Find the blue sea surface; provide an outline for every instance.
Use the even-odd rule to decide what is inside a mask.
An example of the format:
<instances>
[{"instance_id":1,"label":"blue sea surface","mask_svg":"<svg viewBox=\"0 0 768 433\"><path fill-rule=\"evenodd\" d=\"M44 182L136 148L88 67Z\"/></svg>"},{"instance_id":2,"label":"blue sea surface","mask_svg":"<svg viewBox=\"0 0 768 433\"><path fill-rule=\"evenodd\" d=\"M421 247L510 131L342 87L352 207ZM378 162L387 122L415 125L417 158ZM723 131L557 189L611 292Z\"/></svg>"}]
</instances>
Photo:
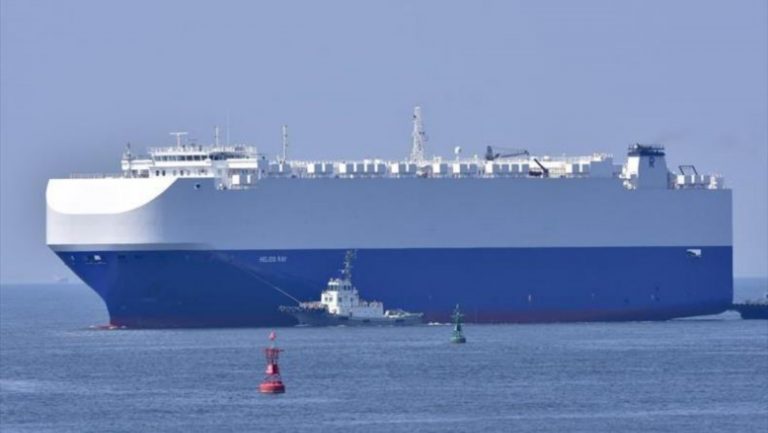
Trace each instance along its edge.
<instances>
[{"instance_id":1,"label":"blue sea surface","mask_svg":"<svg viewBox=\"0 0 768 433\"><path fill-rule=\"evenodd\" d=\"M405 328L277 328L286 395L264 396L256 392L264 371L263 349L270 329L126 330L94 329L109 320L101 300L83 285L20 285L0 287L0 432L191 432L296 431L415 432L726 432L768 432L768 321L744 321L734 312L709 317L659 322L547 324L543 325L466 325L466 345L451 345L449 326L424 326ZM768 286L765 280L737 280L736 300L763 296Z\"/></svg>"}]
</instances>

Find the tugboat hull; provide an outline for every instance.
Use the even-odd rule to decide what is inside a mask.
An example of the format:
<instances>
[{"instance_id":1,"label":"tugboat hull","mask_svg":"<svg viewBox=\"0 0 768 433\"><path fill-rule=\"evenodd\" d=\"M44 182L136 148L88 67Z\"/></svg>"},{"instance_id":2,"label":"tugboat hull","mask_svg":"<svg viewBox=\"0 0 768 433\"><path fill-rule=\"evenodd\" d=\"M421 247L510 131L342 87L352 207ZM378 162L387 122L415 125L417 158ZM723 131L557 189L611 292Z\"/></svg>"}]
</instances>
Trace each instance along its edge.
<instances>
[{"instance_id":1,"label":"tugboat hull","mask_svg":"<svg viewBox=\"0 0 768 433\"><path fill-rule=\"evenodd\" d=\"M417 325L422 323L422 315L418 314L414 314L401 317L386 317L376 318L345 316L330 314L325 310L319 309L308 309L300 307L288 307L282 306L279 310L296 318L300 326L402 326Z\"/></svg>"}]
</instances>

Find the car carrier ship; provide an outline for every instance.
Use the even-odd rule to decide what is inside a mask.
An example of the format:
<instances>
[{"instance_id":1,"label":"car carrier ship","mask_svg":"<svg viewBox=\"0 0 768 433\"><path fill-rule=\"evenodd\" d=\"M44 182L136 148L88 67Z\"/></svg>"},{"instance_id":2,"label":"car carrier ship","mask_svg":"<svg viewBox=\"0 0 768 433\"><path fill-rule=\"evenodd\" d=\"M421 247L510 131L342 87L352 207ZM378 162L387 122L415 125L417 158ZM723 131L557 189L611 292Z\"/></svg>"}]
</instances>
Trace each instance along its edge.
<instances>
[{"instance_id":1,"label":"car carrier ship","mask_svg":"<svg viewBox=\"0 0 768 433\"><path fill-rule=\"evenodd\" d=\"M183 133L176 133L176 146L149 149L148 156L135 156L128 147L122 158L122 172L115 175L75 175L65 179L51 179L47 186L47 245L105 301L112 325L134 327L274 326L296 324L295 318L280 312L278 307L314 298L333 274L348 250L357 250L356 281L370 297L406 310L423 312L425 321L447 322L455 304L461 304L469 322L523 322L657 320L718 313L730 307L733 293L731 193L720 176L699 174L693 166L681 166L676 174L667 167L664 147L632 144L622 165L606 154L571 157L534 156L526 150L486 149L477 156L427 157L420 108L414 111L411 153L403 160L303 161L288 158L287 130L284 126L283 154L272 161L252 147L219 143L217 128L212 145L185 144Z\"/></svg>"}]
</instances>

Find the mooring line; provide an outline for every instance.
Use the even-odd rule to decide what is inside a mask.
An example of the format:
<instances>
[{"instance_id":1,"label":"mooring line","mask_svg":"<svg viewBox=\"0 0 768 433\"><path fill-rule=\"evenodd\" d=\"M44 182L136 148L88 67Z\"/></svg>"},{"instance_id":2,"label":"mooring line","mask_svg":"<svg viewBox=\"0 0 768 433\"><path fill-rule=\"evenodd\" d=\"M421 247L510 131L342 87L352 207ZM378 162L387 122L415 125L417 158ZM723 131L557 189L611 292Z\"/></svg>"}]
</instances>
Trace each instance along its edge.
<instances>
[{"instance_id":1,"label":"mooring line","mask_svg":"<svg viewBox=\"0 0 768 433\"><path fill-rule=\"evenodd\" d=\"M252 269L251 269L249 265L239 263L237 260L233 259L229 261L236 267L244 271L255 278L266 284L285 296L289 298L298 304L302 303L296 298L283 289L275 285L259 275Z\"/></svg>"}]
</instances>

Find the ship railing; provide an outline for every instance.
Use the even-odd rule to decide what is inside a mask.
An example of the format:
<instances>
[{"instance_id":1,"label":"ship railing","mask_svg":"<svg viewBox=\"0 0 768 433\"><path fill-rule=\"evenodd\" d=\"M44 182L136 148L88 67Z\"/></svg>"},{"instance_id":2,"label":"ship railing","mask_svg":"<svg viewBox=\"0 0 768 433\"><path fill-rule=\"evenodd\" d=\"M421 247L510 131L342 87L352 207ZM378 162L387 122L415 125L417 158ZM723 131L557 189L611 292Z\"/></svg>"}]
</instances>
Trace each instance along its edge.
<instances>
[{"instance_id":1,"label":"ship railing","mask_svg":"<svg viewBox=\"0 0 768 433\"><path fill-rule=\"evenodd\" d=\"M150 147L148 150L150 155L161 154L171 154L194 153L204 153L208 150L206 146L198 145L183 145L181 146Z\"/></svg>"},{"instance_id":2,"label":"ship railing","mask_svg":"<svg viewBox=\"0 0 768 433\"><path fill-rule=\"evenodd\" d=\"M129 177L121 173L71 173L69 176L70 179L93 179L114 178L120 178Z\"/></svg>"},{"instance_id":3,"label":"ship railing","mask_svg":"<svg viewBox=\"0 0 768 433\"><path fill-rule=\"evenodd\" d=\"M725 184L724 177L719 174L687 175L678 174L671 178L671 184L673 189L707 189L714 190L725 189Z\"/></svg>"},{"instance_id":4,"label":"ship railing","mask_svg":"<svg viewBox=\"0 0 768 433\"><path fill-rule=\"evenodd\" d=\"M217 185L217 189L222 190L232 190L237 191L248 190L256 188L257 185L255 183L249 184L230 184L228 185L226 184L221 183Z\"/></svg>"},{"instance_id":5,"label":"ship railing","mask_svg":"<svg viewBox=\"0 0 768 433\"><path fill-rule=\"evenodd\" d=\"M291 161L287 163L291 166L290 176L297 178L327 178L332 177L345 179L364 178L390 178L394 179L408 177L443 178L491 178L526 177L531 176L530 171L508 172L490 172L486 170L483 164L472 159L441 162L440 171L436 171L433 164L425 164L419 167L418 170L399 173L393 170L393 166L403 162L397 162L382 160L344 161ZM593 176L590 172L569 172L564 164L563 166L550 166L550 177L567 178L585 178ZM353 168L354 171L340 171L339 166L343 164L357 165L361 164L380 164L384 166L383 170L367 171ZM286 177L284 173L266 172L265 177ZM321 171L311 171L307 168L315 164L320 165ZM456 170L453 164L460 164L468 167ZM578 162L586 162L582 159L573 159Z\"/></svg>"},{"instance_id":6,"label":"ship railing","mask_svg":"<svg viewBox=\"0 0 768 433\"><path fill-rule=\"evenodd\" d=\"M395 173L389 170L377 173L364 172L342 173L335 170L315 173L311 173L302 168L297 168L295 165L290 173L280 173L266 172L261 176L268 178L281 178L288 177L305 179L324 178L358 179L369 178L382 178L393 179L418 177L442 179L445 178L495 178L528 177L541 178L541 176L532 175L530 171L522 172L509 172L491 173L481 169L476 171L470 172L460 173L449 171L442 173L426 172ZM588 178L594 176L590 173L571 173L559 168L551 169L549 177L566 178Z\"/></svg>"},{"instance_id":7,"label":"ship railing","mask_svg":"<svg viewBox=\"0 0 768 433\"><path fill-rule=\"evenodd\" d=\"M766 300L759 299L757 300L751 299L741 302L741 305L756 306L764 306L768 305L768 298L764 299Z\"/></svg>"},{"instance_id":8,"label":"ship railing","mask_svg":"<svg viewBox=\"0 0 768 433\"><path fill-rule=\"evenodd\" d=\"M150 155L170 155L193 154L207 154L217 152L227 152L240 153L252 155L258 155L258 151L257 147L248 145L210 145L188 144L189 145L156 147L150 147L148 150Z\"/></svg>"}]
</instances>

